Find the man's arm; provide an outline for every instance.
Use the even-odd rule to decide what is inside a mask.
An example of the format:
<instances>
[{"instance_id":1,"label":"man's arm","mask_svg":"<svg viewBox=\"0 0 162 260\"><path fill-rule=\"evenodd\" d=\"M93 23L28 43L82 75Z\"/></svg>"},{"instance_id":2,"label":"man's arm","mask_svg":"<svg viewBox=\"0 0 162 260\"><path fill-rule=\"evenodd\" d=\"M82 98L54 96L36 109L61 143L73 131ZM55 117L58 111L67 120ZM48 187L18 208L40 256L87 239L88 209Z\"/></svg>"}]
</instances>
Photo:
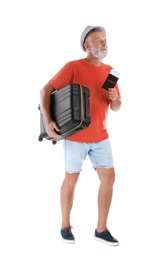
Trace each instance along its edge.
<instances>
[{"instance_id":1,"label":"man's arm","mask_svg":"<svg viewBox=\"0 0 162 260\"><path fill-rule=\"evenodd\" d=\"M108 96L111 101L110 102L110 106L111 110L116 111L116 112L119 111L122 103L117 94L116 88L109 88L108 91Z\"/></svg>"},{"instance_id":2,"label":"man's arm","mask_svg":"<svg viewBox=\"0 0 162 260\"><path fill-rule=\"evenodd\" d=\"M56 123L52 120L50 110L51 94L54 90L54 89L48 82L40 91L40 107L43 114L43 116L45 121L46 129L47 134L51 137L57 138L61 137L54 130L59 131L59 129Z\"/></svg>"}]
</instances>

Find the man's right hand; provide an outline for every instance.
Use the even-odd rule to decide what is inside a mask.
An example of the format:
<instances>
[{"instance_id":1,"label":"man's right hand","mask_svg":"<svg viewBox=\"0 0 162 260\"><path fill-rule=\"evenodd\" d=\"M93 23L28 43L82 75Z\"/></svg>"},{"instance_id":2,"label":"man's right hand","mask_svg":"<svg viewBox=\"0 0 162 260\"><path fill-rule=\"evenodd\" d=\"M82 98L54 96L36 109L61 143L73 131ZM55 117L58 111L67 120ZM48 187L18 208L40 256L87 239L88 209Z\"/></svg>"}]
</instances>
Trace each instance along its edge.
<instances>
[{"instance_id":1,"label":"man's right hand","mask_svg":"<svg viewBox=\"0 0 162 260\"><path fill-rule=\"evenodd\" d=\"M57 125L54 121L51 120L50 122L46 122L46 132L50 138L51 137L56 138L56 139L61 137L61 135L57 133L56 132L56 131L59 132L59 129Z\"/></svg>"}]
</instances>

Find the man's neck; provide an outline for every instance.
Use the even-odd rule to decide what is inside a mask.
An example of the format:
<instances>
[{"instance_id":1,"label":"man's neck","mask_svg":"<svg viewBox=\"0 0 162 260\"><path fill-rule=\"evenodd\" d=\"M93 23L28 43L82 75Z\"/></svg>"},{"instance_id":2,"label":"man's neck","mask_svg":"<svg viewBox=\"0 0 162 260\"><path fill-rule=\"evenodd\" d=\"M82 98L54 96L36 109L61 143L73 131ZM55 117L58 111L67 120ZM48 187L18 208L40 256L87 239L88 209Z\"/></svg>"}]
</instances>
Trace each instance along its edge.
<instances>
[{"instance_id":1,"label":"man's neck","mask_svg":"<svg viewBox=\"0 0 162 260\"><path fill-rule=\"evenodd\" d=\"M86 60L90 63L95 66L102 66L102 60L98 58L92 57L93 56L89 57L91 56L87 56Z\"/></svg>"}]
</instances>

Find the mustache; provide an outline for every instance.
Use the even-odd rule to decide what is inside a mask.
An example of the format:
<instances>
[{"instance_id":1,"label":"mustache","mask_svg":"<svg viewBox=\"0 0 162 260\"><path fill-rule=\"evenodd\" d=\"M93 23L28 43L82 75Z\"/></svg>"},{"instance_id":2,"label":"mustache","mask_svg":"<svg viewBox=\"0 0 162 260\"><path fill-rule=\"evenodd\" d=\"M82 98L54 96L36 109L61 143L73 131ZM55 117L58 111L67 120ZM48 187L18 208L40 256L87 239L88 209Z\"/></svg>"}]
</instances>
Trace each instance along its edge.
<instances>
[{"instance_id":1,"label":"mustache","mask_svg":"<svg viewBox=\"0 0 162 260\"><path fill-rule=\"evenodd\" d=\"M104 48L100 48L98 51L94 52L97 54L101 51L106 51L107 53L107 48L103 47Z\"/></svg>"},{"instance_id":2,"label":"mustache","mask_svg":"<svg viewBox=\"0 0 162 260\"><path fill-rule=\"evenodd\" d=\"M98 50L103 50L107 51L107 48L105 47L101 48Z\"/></svg>"}]
</instances>

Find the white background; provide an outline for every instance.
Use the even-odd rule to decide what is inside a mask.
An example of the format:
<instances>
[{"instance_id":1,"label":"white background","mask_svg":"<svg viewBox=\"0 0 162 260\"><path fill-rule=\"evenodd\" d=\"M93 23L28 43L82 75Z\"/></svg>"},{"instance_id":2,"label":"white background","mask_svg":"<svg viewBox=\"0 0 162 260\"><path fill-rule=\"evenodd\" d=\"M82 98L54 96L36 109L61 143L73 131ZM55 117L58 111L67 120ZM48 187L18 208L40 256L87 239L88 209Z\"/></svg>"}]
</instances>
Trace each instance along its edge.
<instances>
[{"instance_id":1,"label":"white background","mask_svg":"<svg viewBox=\"0 0 162 260\"><path fill-rule=\"evenodd\" d=\"M0 146L1 157L0 164L0 260L17 259L45 260L58 259L91 259L95 257L114 260L121 259L129 260L140 259L161 259L161 236L162 232L161 219L161 175L162 171L161 160L161 84L161 67L162 53L160 0L149 1L130 1L126 0L100 1L48 0L44 1L9 1L5 0L0 2L0 115L1 119ZM60 241L60 227L61 223L60 206L60 188L64 175L62 152L62 141L55 146L45 140L38 142L39 128L39 91L47 82L67 61L87 57L80 47L80 34L87 25L101 25L107 30L108 54L104 61L112 66L121 73L119 84L123 104L121 110L117 113L110 111L108 121L108 127L111 140L116 168L116 181L108 225L112 233L120 242L120 246L115 248L109 247L93 240L93 235L97 219L97 204L98 180L87 158L76 191L72 219L73 231L76 238L76 245L66 245Z\"/></svg>"}]
</instances>

